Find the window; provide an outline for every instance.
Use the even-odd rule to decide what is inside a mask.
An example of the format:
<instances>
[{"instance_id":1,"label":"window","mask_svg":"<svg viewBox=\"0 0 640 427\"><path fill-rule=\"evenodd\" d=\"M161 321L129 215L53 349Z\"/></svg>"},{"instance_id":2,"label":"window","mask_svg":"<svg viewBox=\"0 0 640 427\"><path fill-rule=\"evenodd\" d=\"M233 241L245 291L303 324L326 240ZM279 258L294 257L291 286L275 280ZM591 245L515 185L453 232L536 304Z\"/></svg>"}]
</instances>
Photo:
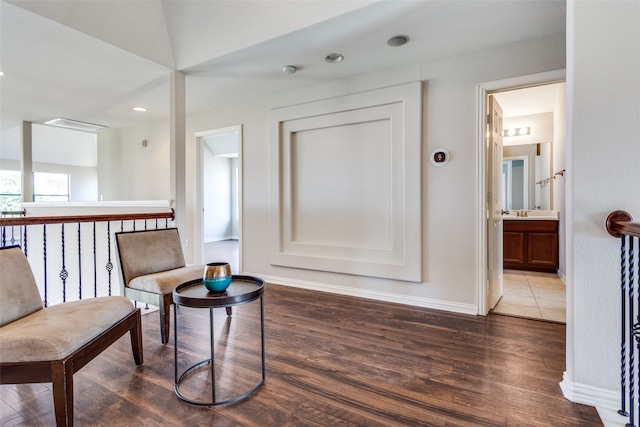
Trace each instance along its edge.
<instances>
[{"instance_id":1,"label":"window","mask_svg":"<svg viewBox=\"0 0 640 427\"><path fill-rule=\"evenodd\" d=\"M17 211L21 210L21 175L20 171L16 171L0 170L0 211Z\"/></svg>"},{"instance_id":2,"label":"window","mask_svg":"<svg viewBox=\"0 0 640 427\"><path fill-rule=\"evenodd\" d=\"M34 172L34 202L69 201L69 175L67 174Z\"/></svg>"},{"instance_id":3,"label":"window","mask_svg":"<svg viewBox=\"0 0 640 427\"><path fill-rule=\"evenodd\" d=\"M61 201L69 201L69 174L52 173L34 172L34 201L38 202ZM5 211L17 211L21 210L21 171L14 171L2 170L0 173L0 210Z\"/></svg>"}]
</instances>

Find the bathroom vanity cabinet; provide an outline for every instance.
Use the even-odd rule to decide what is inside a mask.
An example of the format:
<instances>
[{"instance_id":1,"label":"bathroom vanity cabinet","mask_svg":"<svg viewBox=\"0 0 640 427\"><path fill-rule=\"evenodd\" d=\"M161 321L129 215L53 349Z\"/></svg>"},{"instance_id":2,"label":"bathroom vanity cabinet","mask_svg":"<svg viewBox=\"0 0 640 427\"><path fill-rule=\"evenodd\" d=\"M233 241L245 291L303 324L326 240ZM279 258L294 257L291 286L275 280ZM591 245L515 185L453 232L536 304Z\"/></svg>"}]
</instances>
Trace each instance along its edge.
<instances>
[{"instance_id":1,"label":"bathroom vanity cabinet","mask_svg":"<svg viewBox=\"0 0 640 427\"><path fill-rule=\"evenodd\" d=\"M551 272L556 273L559 266L558 231L558 220L536 220L512 219L503 221L503 268L508 269Z\"/></svg>"}]
</instances>

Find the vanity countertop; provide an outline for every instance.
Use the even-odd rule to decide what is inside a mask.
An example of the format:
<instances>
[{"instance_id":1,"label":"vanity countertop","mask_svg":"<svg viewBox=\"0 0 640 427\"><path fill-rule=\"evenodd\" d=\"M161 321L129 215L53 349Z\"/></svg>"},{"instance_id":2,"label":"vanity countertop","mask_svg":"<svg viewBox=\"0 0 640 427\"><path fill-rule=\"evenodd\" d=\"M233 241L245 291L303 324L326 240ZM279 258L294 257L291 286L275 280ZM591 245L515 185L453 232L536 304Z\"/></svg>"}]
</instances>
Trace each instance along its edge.
<instances>
[{"instance_id":1,"label":"vanity countertop","mask_svg":"<svg viewBox=\"0 0 640 427\"><path fill-rule=\"evenodd\" d=\"M515 220L519 221L524 220L535 220L533 221L548 220L557 221L559 220L559 216L557 211L545 210L530 210L524 211L527 216L518 216L518 213L523 211L513 210L508 214L503 214L503 220Z\"/></svg>"}]
</instances>

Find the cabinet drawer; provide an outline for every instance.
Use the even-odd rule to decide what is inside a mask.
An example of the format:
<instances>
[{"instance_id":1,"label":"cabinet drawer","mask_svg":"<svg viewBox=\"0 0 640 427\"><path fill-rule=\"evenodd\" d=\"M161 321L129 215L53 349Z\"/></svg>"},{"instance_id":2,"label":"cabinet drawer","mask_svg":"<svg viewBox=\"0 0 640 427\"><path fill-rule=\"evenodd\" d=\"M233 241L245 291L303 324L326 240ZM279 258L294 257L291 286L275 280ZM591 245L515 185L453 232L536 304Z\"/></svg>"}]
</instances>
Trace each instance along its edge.
<instances>
[{"instance_id":1,"label":"cabinet drawer","mask_svg":"<svg viewBox=\"0 0 640 427\"><path fill-rule=\"evenodd\" d=\"M503 220L503 229L504 231L547 232L557 232L558 226L558 221L536 220Z\"/></svg>"}]
</instances>

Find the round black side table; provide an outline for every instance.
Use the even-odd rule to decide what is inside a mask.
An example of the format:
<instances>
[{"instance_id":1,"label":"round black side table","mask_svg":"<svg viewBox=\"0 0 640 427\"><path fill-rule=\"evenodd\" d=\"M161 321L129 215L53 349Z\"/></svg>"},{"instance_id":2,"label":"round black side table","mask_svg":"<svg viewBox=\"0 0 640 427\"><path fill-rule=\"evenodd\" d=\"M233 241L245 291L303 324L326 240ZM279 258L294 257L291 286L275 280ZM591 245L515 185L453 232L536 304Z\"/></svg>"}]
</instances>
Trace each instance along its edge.
<instances>
[{"instance_id":1,"label":"round black side table","mask_svg":"<svg viewBox=\"0 0 640 427\"><path fill-rule=\"evenodd\" d=\"M205 406L219 405L236 402L250 396L265 383L265 353L264 330L264 305L263 301L264 289L264 280L251 276L233 275L231 283L225 292L217 293L209 292L204 286L201 279L192 280L176 287L173 292L174 310L174 371L175 375L174 388L177 397L188 403ZM213 309L230 307L249 303L257 300L260 301L261 368L261 380L251 389L237 396L220 401L216 399L215 355L214 348L215 335L214 330L214 320ZM178 368L178 313L177 306L183 306L195 308L209 308L210 346L210 358L201 361L191 366L179 375ZM189 399L180 392L180 385L187 375L206 364L210 364L211 384L211 401Z\"/></svg>"}]
</instances>

